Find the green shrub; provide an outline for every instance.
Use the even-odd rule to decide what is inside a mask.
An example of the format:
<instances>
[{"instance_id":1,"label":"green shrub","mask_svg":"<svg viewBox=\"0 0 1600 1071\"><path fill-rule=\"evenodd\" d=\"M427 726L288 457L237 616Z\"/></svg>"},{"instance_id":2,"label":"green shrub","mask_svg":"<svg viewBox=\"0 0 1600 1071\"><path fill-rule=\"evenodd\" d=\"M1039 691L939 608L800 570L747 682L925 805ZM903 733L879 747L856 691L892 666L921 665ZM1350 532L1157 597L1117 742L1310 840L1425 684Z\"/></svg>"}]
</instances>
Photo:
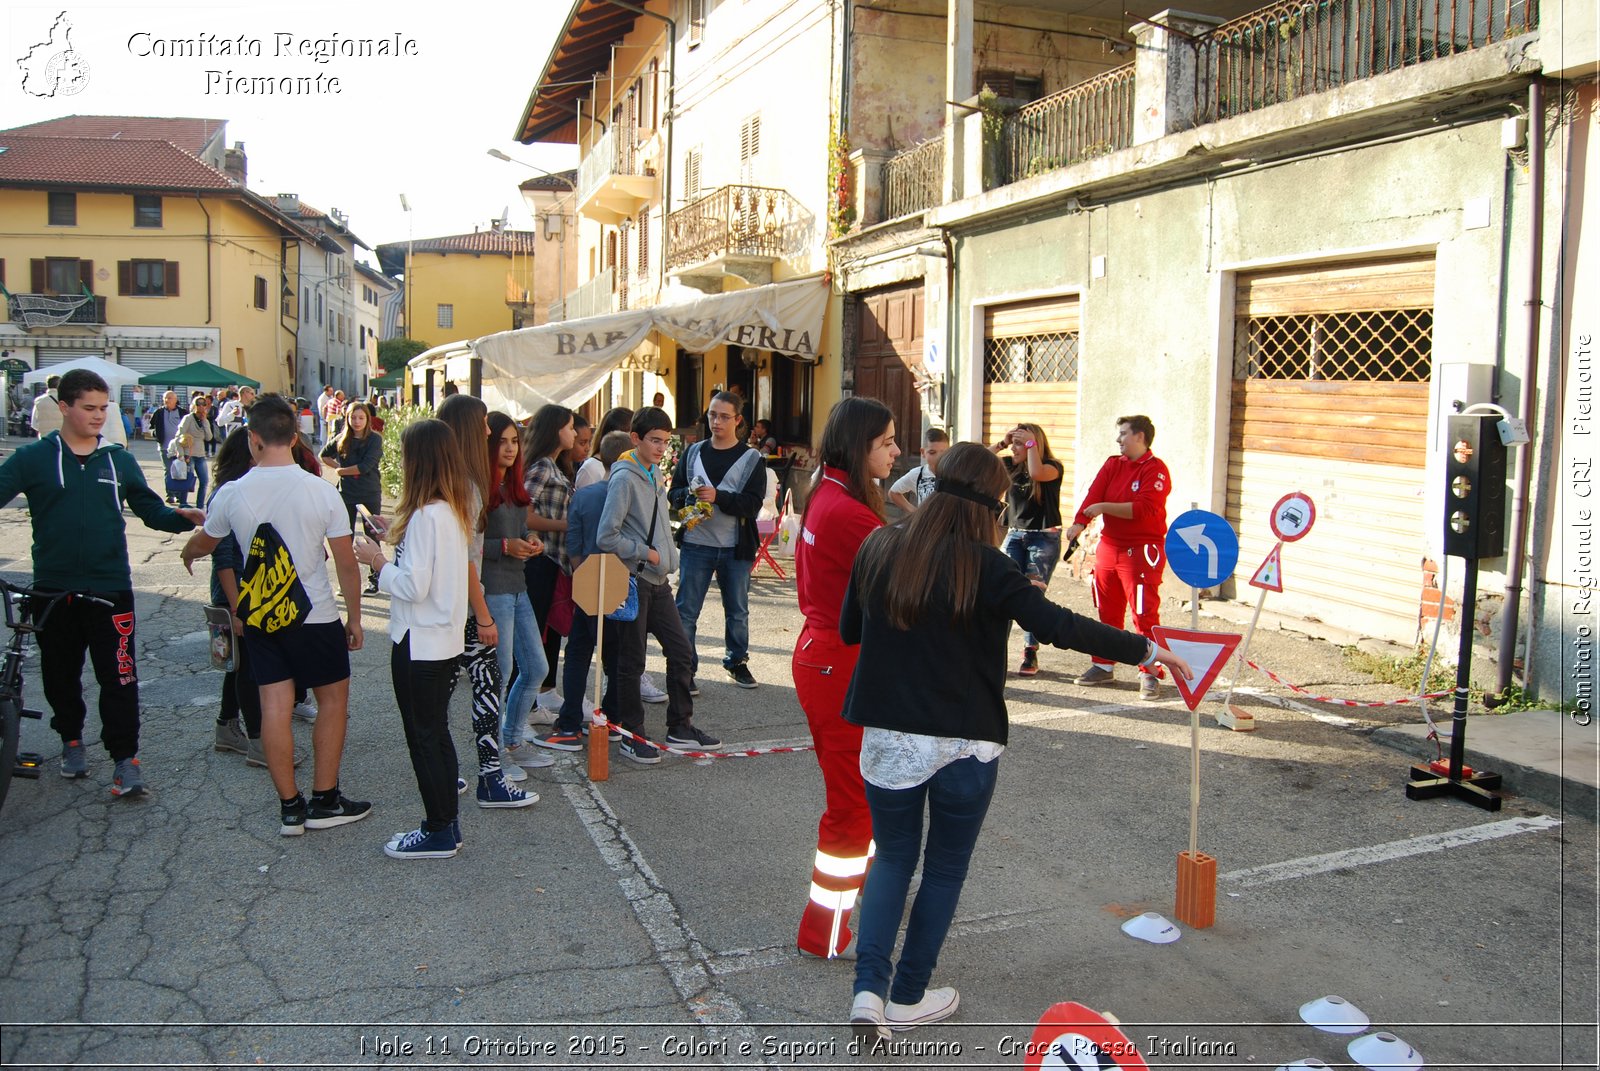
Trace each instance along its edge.
<instances>
[{"instance_id":1,"label":"green shrub","mask_svg":"<svg viewBox=\"0 0 1600 1071\"><path fill-rule=\"evenodd\" d=\"M431 407L423 406L403 405L382 411L384 423L383 433L384 451L380 466L380 475L383 496L388 503L398 501L402 489L403 473L400 440L405 428L416 421L433 417L435 413Z\"/></svg>"}]
</instances>

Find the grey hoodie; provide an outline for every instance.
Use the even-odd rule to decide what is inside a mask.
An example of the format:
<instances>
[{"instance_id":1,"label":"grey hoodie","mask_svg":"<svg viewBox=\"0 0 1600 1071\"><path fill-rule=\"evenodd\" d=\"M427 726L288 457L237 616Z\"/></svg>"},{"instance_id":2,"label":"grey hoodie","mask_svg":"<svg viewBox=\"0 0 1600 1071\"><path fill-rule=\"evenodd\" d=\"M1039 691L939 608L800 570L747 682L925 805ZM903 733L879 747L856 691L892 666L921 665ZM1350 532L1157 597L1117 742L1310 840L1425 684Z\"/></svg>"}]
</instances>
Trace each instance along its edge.
<instances>
[{"instance_id":1,"label":"grey hoodie","mask_svg":"<svg viewBox=\"0 0 1600 1071\"><path fill-rule=\"evenodd\" d=\"M609 475L605 505L600 518L597 542L600 551L615 554L639 577L655 585L663 584L677 571L678 561L677 549L673 540L667 501L655 477L654 468L640 464L634 451L628 451L614 464ZM651 546L658 552L660 563L651 566L645 558ZM654 542L647 542L653 515L655 519Z\"/></svg>"}]
</instances>

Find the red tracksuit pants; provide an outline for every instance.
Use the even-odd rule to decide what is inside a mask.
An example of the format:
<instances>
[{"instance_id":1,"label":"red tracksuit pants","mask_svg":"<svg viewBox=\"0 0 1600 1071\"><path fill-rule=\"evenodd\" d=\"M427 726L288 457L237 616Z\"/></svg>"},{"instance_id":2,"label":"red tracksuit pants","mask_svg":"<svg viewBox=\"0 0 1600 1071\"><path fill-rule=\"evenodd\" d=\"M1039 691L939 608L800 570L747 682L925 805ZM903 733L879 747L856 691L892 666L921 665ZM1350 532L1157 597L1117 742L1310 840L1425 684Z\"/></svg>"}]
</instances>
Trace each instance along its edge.
<instances>
[{"instance_id":1,"label":"red tracksuit pants","mask_svg":"<svg viewBox=\"0 0 1600 1071\"><path fill-rule=\"evenodd\" d=\"M1165 567L1164 548L1158 543L1120 546L1102 538L1096 550L1093 592L1100 622L1124 629L1127 610L1131 605L1134 631L1149 638L1152 626L1159 624L1160 589ZM1110 668L1114 663L1095 658L1093 663Z\"/></svg>"},{"instance_id":2,"label":"red tracksuit pants","mask_svg":"<svg viewBox=\"0 0 1600 1071\"><path fill-rule=\"evenodd\" d=\"M808 899L799 928L797 944L802 951L827 959L839 953L850 942L849 916L863 883L873 851L871 821L860 770L862 728L845 721L840 714L860 649L843 643L836 632L807 626L801 631L791 666L798 699L807 716L825 786L826 807L819 824L818 841Z\"/></svg>"}]
</instances>

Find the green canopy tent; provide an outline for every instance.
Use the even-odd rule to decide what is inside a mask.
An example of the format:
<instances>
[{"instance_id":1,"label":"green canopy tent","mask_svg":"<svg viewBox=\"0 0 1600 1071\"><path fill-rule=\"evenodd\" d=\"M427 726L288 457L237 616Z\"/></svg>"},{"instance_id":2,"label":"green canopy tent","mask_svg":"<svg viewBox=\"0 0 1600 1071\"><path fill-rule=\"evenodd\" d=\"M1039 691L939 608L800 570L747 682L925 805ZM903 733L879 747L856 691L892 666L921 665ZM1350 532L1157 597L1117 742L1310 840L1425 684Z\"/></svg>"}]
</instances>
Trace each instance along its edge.
<instances>
[{"instance_id":1,"label":"green canopy tent","mask_svg":"<svg viewBox=\"0 0 1600 1071\"><path fill-rule=\"evenodd\" d=\"M403 385L404 374L405 370L403 366L395 371L373 379L370 383L371 390L399 390Z\"/></svg>"},{"instance_id":2,"label":"green canopy tent","mask_svg":"<svg viewBox=\"0 0 1600 1071\"><path fill-rule=\"evenodd\" d=\"M259 381L235 372L227 370L213 363L203 360L145 374L137 380L141 385L182 386L207 388L248 386L258 390L261 385Z\"/></svg>"}]
</instances>

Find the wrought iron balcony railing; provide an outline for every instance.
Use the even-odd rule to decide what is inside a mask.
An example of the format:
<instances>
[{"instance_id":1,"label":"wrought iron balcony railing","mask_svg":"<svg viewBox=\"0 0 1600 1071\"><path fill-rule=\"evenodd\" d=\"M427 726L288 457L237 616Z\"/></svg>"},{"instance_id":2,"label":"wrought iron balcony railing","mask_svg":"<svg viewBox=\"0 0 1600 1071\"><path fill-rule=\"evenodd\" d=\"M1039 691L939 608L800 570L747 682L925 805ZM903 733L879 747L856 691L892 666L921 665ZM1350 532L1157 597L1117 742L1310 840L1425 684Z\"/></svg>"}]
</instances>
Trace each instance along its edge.
<instances>
[{"instance_id":1,"label":"wrought iron balcony railing","mask_svg":"<svg viewBox=\"0 0 1600 1071\"><path fill-rule=\"evenodd\" d=\"M102 296L29 294L9 294L6 304L9 321L25 328L48 327L64 325L85 325L102 326L106 324L106 299Z\"/></svg>"},{"instance_id":2,"label":"wrought iron balcony railing","mask_svg":"<svg viewBox=\"0 0 1600 1071\"><path fill-rule=\"evenodd\" d=\"M1198 41L1197 120L1212 122L1535 31L1539 24L1537 0L1437 0L1423 5L1399 0L1285 0L1218 27Z\"/></svg>"},{"instance_id":3,"label":"wrought iron balcony railing","mask_svg":"<svg viewBox=\"0 0 1600 1071\"><path fill-rule=\"evenodd\" d=\"M886 220L922 211L942 203L944 175L945 140L943 133L892 157L883 163L882 188L882 218Z\"/></svg>"},{"instance_id":4,"label":"wrought iron balcony railing","mask_svg":"<svg viewBox=\"0 0 1600 1071\"><path fill-rule=\"evenodd\" d=\"M668 216L666 266L670 271L722 257L775 260L798 254L805 249L814 227L814 217L785 190L744 185L729 185L717 189Z\"/></svg>"},{"instance_id":5,"label":"wrought iron balcony railing","mask_svg":"<svg viewBox=\"0 0 1600 1071\"><path fill-rule=\"evenodd\" d=\"M1131 146L1133 133L1134 63L1128 63L1032 102L1006 118L1001 155L1001 183L1015 182L1049 170L1069 166Z\"/></svg>"}]
</instances>

